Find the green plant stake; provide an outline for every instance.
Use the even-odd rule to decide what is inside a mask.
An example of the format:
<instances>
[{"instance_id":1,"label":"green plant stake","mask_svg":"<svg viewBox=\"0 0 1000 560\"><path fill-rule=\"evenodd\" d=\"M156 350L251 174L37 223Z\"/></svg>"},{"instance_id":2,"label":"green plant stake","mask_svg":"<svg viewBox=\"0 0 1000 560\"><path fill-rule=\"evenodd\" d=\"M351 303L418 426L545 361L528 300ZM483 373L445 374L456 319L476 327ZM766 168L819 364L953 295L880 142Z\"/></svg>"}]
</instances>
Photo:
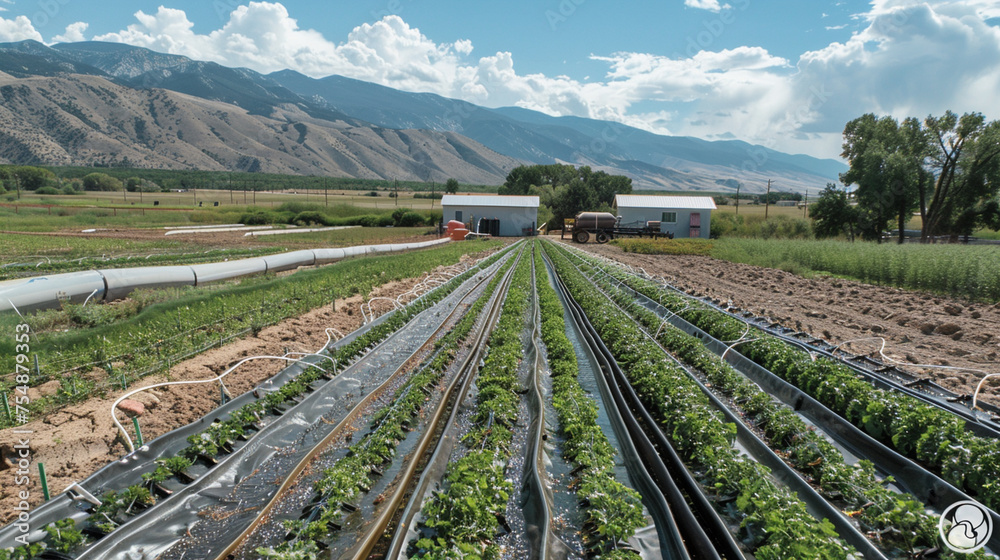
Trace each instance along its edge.
<instances>
[{"instance_id":1,"label":"green plant stake","mask_svg":"<svg viewBox=\"0 0 1000 560\"><path fill-rule=\"evenodd\" d=\"M11 410L9 406L7 393L2 393L0 396L2 396L3 406L8 421L12 426L14 423L14 419Z\"/></svg>"},{"instance_id":2,"label":"green plant stake","mask_svg":"<svg viewBox=\"0 0 1000 560\"><path fill-rule=\"evenodd\" d=\"M38 467L40 478L40 480L44 498L47 502L50 498L50 494L49 489L47 483L47 479L43 463L39 462Z\"/></svg>"},{"instance_id":3,"label":"green plant stake","mask_svg":"<svg viewBox=\"0 0 1000 560\"><path fill-rule=\"evenodd\" d=\"M227 401L227 397L226 392L224 386L220 386L220 406L225 405Z\"/></svg>"},{"instance_id":4,"label":"green plant stake","mask_svg":"<svg viewBox=\"0 0 1000 560\"><path fill-rule=\"evenodd\" d=\"M35 354L33 355L34 361L34 366L36 379L41 376L40 375L40 368L38 356L39 355Z\"/></svg>"},{"instance_id":5,"label":"green plant stake","mask_svg":"<svg viewBox=\"0 0 1000 560\"><path fill-rule=\"evenodd\" d=\"M143 446L144 444L139 424L137 417L131 417L135 428L137 438L138 446Z\"/></svg>"}]
</instances>

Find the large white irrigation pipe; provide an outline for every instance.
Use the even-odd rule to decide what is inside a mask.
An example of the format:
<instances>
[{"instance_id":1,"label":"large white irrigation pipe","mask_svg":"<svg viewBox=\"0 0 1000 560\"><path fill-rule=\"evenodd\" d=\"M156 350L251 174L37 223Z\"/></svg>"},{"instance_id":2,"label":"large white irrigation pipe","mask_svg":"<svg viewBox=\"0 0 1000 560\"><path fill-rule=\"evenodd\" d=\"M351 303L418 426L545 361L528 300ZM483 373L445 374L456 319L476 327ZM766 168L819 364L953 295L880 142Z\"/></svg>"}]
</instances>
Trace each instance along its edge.
<instances>
[{"instance_id":1,"label":"large white irrigation pipe","mask_svg":"<svg viewBox=\"0 0 1000 560\"><path fill-rule=\"evenodd\" d=\"M110 301L127 296L131 291L141 288L156 288L180 286L197 286L206 283L273 271L291 270L299 267L327 264L347 257L422 248L450 242L447 238L423 242L357 246L340 248L304 250L261 257L203 264L103 269L50 275L0 282L0 312L12 310L16 307L23 311L58 308L64 300L80 303L90 298L97 302Z\"/></svg>"},{"instance_id":2,"label":"large white irrigation pipe","mask_svg":"<svg viewBox=\"0 0 1000 560\"><path fill-rule=\"evenodd\" d=\"M347 229L359 228L363 226L335 226L333 227L310 228L300 229L287 229L263 231L249 231L243 235L246 236L256 236L277 235L297 233L310 233L331 231Z\"/></svg>"},{"instance_id":3,"label":"large white irrigation pipe","mask_svg":"<svg viewBox=\"0 0 1000 560\"><path fill-rule=\"evenodd\" d=\"M269 230L274 228L274 226L238 226L234 227L222 227L198 229L174 229L165 232L165 236L188 234L221 233L224 232L250 231L259 230Z\"/></svg>"},{"instance_id":4,"label":"large white irrigation pipe","mask_svg":"<svg viewBox=\"0 0 1000 560\"><path fill-rule=\"evenodd\" d=\"M244 226L246 224L238 223L232 224L217 224L205 225L183 226L164 226L163 229L166 230L177 230L210 229L215 228L238 227Z\"/></svg>"},{"instance_id":5,"label":"large white irrigation pipe","mask_svg":"<svg viewBox=\"0 0 1000 560\"><path fill-rule=\"evenodd\" d=\"M308 366L315 367L326 373L324 369L315 364L309 362L305 362L303 358L290 358L283 356L253 356L242 360L218 376L208 379L188 381L181 381L165 382L143 387L129 392L117 399L111 407L111 416L114 423L125 440L130 453L135 451L134 445L131 438L117 418L116 411L119 404L126 399L138 393L157 388L168 386L201 384L218 382L222 385L222 379L244 363L248 361L259 359L273 359L299 363L304 363Z\"/></svg>"}]
</instances>

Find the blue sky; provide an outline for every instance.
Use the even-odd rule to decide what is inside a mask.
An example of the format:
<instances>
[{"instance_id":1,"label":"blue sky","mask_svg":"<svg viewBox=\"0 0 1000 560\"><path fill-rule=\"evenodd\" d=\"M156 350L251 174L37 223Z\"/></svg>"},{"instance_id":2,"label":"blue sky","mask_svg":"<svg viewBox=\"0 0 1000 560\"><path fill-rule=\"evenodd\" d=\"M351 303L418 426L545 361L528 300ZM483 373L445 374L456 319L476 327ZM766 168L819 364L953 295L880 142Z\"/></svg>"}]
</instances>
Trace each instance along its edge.
<instances>
[{"instance_id":1,"label":"blue sky","mask_svg":"<svg viewBox=\"0 0 1000 560\"><path fill-rule=\"evenodd\" d=\"M410 91L432 92L492 107L518 105L556 115L574 115L618 121L656 132L712 139L740 139L792 153L838 157L843 124L865 112L921 117L947 110L984 112L991 119L1000 115L1000 3L995 0L890 0L818 2L779 0L679 0L614 3L603 0L517 0L504 2L420 0L394 0L249 2L245 0L165 0L157 2L75 0L0 0L0 42L32 38L47 43L84 40L118 41L233 66L246 66L265 73L288 67L315 77L340 74Z\"/></svg>"}]
</instances>

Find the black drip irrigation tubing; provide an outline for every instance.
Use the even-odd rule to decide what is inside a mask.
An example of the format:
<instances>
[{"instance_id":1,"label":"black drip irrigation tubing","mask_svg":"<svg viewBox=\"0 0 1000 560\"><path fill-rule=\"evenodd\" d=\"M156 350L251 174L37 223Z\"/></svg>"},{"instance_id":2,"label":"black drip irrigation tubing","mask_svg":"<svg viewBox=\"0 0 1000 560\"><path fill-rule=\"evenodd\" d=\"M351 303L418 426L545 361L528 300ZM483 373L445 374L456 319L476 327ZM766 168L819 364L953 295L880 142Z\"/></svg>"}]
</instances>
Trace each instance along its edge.
<instances>
[{"instance_id":1,"label":"black drip irrigation tubing","mask_svg":"<svg viewBox=\"0 0 1000 560\"><path fill-rule=\"evenodd\" d=\"M321 422L304 425L308 418L315 418L333 410L334 406L346 406L345 415L354 407L350 404L338 405L330 399L347 392L356 393L359 380L353 378L352 371L373 360L378 361L379 351L405 335L408 328L404 325L339 373L335 378L310 393L293 407L287 410L244 445L219 460L217 465L193 482L160 503L152 510L129 520L108 537L103 538L82 553L79 559L115 557L136 551L137 546L130 541L139 534L159 532L158 547L161 555L183 539L174 527L184 527L182 517L195 515L207 505L227 503L226 497L244 478L249 479L255 470L277 457L276 450L293 444L301 437L309 437L315 442L322 441L324 428L328 430L334 427ZM210 545L224 547L228 542L231 533L241 531L238 527L227 528L220 532ZM289 460L307 454L316 443L295 450L294 457L288 456ZM422 316L438 312L436 306L432 306L411 319L410 326ZM449 299L464 297L460 288L436 305L445 304ZM271 495L278 491L278 485L269 484L259 489ZM477 274L469 278L462 286L476 285ZM232 517L236 522L253 520L240 515ZM363 399L364 395L358 393L353 399ZM419 347L424 343L418 340L412 343ZM186 524L188 531L194 526Z\"/></svg>"},{"instance_id":2,"label":"black drip irrigation tubing","mask_svg":"<svg viewBox=\"0 0 1000 560\"><path fill-rule=\"evenodd\" d=\"M744 559L745 557L726 524L712 506L652 417L642 404L609 351L577 302L570 296L560 278L559 283L566 296L575 319L582 328L587 342L594 349L610 387L614 401L628 428L630 436L667 502L683 538L683 545L692 559Z\"/></svg>"},{"instance_id":3,"label":"black drip irrigation tubing","mask_svg":"<svg viewBox=\"0 0 1000 560\"><path fill-rule=\"evenodd\" d=\"M443 430L433 452L427 461L418 479L411 484L413 491L404 507L388 546L388 550L383 558L387 560L405 560L407 546L412 534L411 528L415 520L420 514L425 496L429 487L443 478L453 450L460 440L458 432L458 420L472 385L486 346L489 335L499 319L508 288L518 263L514 262L493 293L488 295L491 299L483 313L483 317L477 337L470 344L471 352L462 364L454 382L446 391L445 403L449 401L449 395L455 395L451 411L443 425Z\"/></svg>"},{"instance_id":4,"label":"black drip irrigation tubing","mask_svg":"<svg viewBox=\"0 0 1000 560\"><path fill-rule=\"evenodd\" d=\"M631 438L629 429L616 404L604 372L605 362L600 359L582 327L578 322L576 310L571 307L569 298L547 255L543 253L546 265L554 284L554 288L569 316L566 323L578 340L582 341L582 355L578 355L578 359L586 360L593 365L594 377L598 387L601 401L619 445L629 478L636 490L640 492L643 502L653 519L657 530L663 557L669 560L687 560L691 558L683 544L684 539L663 493L647 469L639 452Z\"/></svg>"},{"instance_id":5,"label":"black drip irrigation tubing","mask_svg":"<svg viewBox=\"0 0 1000 560\"><path fill-rule=\"evenodd\" d=\"M748 324L759 330L810 353L817 354L843 364L878 388L902 393L954 414L963 419L968 430L982 437L1000 438L1000 422L992 418L1000 418L1000 407L979 401L976 405L986 411L989 415L980 415L971 409L971 395L959 395L927 379L915 377L897 367L866 356L844 355L836 352L837 347L825 341L783 326L766 318L755 316L747 311L737 314L716 304L711 298L697 298L666 282L658 282L646 273L636 276L655 283L684 297L700 302L716 311ZM634 289L623 284L624 288L639 294ZM621 282L611 277L616 282Z\"/></svg>"},{"instance_id":6,"label":"black drip irrigation tubing","mask_svg":"<svg viewBox=\"0 0 1000 560\"><path fill-rule=\"evenodd\" d=\"M774 476L805 503L810 513L818 519L826 518L831 521L839 535L848 543L870 560L886 560L886 556L868 539L863 535L851 521L825 499L797 472L779 456L747 426L745 422L728 407L688 367L669 352L644 329L640 330L678 367L686 373L709 399L713 406L723 414L727 422L734 424L737 429L737 440L755 461L769 468ZM600 287L594 284L594 288L604 295L611 304L627 315Z\"/></svg>"},{"instance_id":7,"label":"black drip irrigation tubing","mask_svg":"<svg viewBox=\"0 0 1000 560\"><path fill-rule=\"evenodd\" d=\"M881 471L892 476L903 489L928 505L940 511L959 501L975 501L971 497L917 463L872 437L801 390L685 320L655 301L623 284L623 289L629 290L640 304L649 309L680 330L701 340L708 350L723 357L732 366L771 395L814 424L818 426L837 443L858 457L870 460ZM994 533L988 544L990 550L1000 550L1000 531ZM1000 526L1000 514L989 509L994 526Z\"/></svg>"},{"instance_id":8,"label":"black drip irrigation tubing","mask_svg":"<svg viewBox=\"0 0 1000 560\"><path fill-rule=\"evenodd\" d=\"M522 493L520 500L527 528L527 538L529 545L529 560L548 560L552 558L566 558L570 549L557 537L551 532L552 507L544 479L544 444L543 435L545 430L544 405L539 377L544 368L541 354L540 327L541 322L537 294L535 287L534 260L532 258L532 284L531 343L526 359L532 363L529 367L527 402L530 413L526 453L522 477Z\"/></svg>"}]
</instances>

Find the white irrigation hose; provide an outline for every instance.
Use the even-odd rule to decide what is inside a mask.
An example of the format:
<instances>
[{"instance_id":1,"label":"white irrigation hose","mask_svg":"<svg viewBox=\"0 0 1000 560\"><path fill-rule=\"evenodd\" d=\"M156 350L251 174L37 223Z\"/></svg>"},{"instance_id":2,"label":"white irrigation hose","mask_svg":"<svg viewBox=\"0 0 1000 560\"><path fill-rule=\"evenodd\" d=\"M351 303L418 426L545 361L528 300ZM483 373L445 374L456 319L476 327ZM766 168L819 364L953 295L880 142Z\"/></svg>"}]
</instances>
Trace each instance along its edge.
<instances>
[{"instance_id":1,"label":"white irrigation hose","mask_svg":"<svg viewBox=\"0 0 1000 560\"><path fill-rule=\"evenodd\" d=\"M280 356L253 356L242 360L218 376L208 379L188 381L179 381L165 382L148 386L133 390L118 398L111 407L111 416L114 423L125 440L131 454L135 449L130 437L118 419L115 413L119 404L124 400L136 394L144 391L166 386L199 384L219 382L222 385L222 379L233 371L245 362L257 359L274 359L300 363L304 363L308 366L315 367L326 373L324 369L315 364L299 359Z\"/></svg>"},{"instance_id":2,"label":"white irrigation hose","mask_svg":"<svg viewBox=\"0 0 1000 560\"><path fill-rule=\"evenodd\" d=\"M315 356L330 360L336 368L337 363L335 358L329 355L312 352L289 352L283 355L286 356L296 355L301 356Z\"/></svg>"},{"instance_id":3,"label":"white irrigation hose","mask_svg":"<svg viewBox=\"0 0 1000 560\"><path fill-rule=\"evenodd\" d=\"M343 338L346 336L342 332L335 328L329 327L324 329L324 333L326 334L327 338L326 344L324 345L324 349L330 346L331 343L333 342L331 333L335 334L339 336L338 340Z\"/></svg>"},{"instance_id":4,"label":"white irrigation hose","mask_svg":"<svg viewBox=\"0 0 1000 560\"><path fill-rule=\"evenodd\" d=\"M82 307L86 307L87 304L90 300L99 290L95 289L85 300L82 306Z\"/></svg>"},{"instance_id":5,"label":"white irrigation hose","mask_svg":"<svg viewBox=\"0 0 1000 560\"><path fill-rule=\"evenodd\" d=\"M878 353L885 360L895 364L918 368L939 369L957 371L966 371L984 375L978 384L972 398L972 408L976 409L978 395L983 385L988 378L996 376L1000 376L1000 373L990 373L984 370L958 366L948 366L933 364L913 364L897 360L889 356L884 352L888 341L883 337L864 337L844 341L833 347L833 350L839 349L841 346L856 342L880 340L881 344Z\"/></svg>"}]
</instances>

